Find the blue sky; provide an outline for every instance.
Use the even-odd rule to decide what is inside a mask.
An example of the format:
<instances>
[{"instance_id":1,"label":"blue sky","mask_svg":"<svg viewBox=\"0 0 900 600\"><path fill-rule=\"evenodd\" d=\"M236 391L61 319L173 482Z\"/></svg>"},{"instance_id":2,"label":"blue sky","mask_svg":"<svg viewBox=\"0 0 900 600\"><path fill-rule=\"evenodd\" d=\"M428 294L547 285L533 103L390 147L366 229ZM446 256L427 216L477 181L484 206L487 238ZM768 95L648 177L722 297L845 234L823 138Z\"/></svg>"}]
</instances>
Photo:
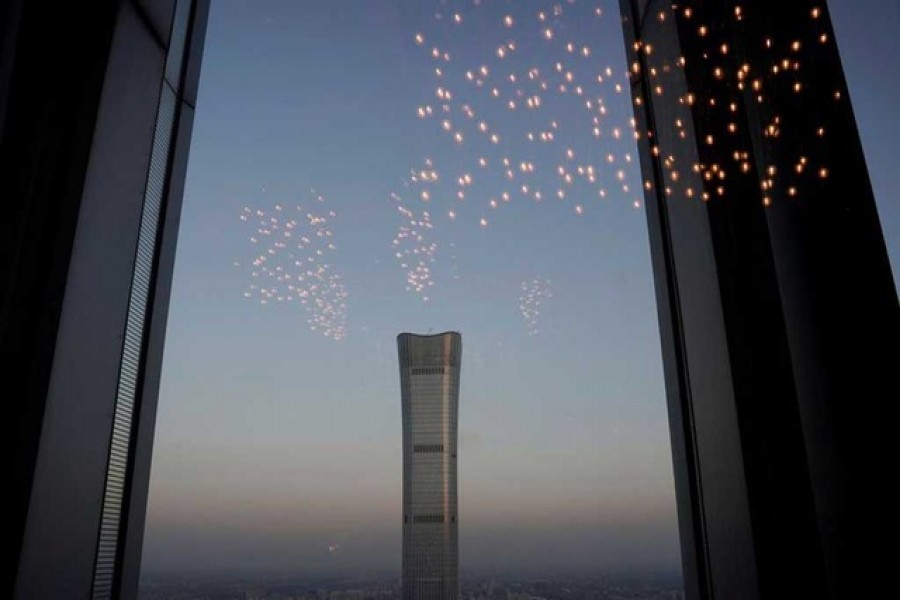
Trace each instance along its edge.
<instances>
[{"instance_id":1,"label":"blue sky","mask_svg":"<svg viewBox=\"0 0 900 600\"><path fill-rule=\"evenodd\" d=\"M461 556L463 571L678 569L677 533L660 354L644 213L633 204L640 192L628 94L615 91L625 65L616 2L562 4L562 14L553 15L553 3L482 3L307 2L215 0L210 17L184 204L159 406L144 559L146 570L268 570L305 574L400 572L400 408L395 337L400 331L459 330L463 337L459 473ZM896 32L899 8L877 5L882 16L864 18L853 1L831 2L845 64L889 243L895 258L900 234L895 197L898 181L888 162L897 152L899 85L885 74L900 72ZM428 269L423 290L410 289L409 273L421 262ZM294 278L276 282L260 264L284 274ZM887 61L872 66L876 48Z\"/></svg>"}]
</instances>

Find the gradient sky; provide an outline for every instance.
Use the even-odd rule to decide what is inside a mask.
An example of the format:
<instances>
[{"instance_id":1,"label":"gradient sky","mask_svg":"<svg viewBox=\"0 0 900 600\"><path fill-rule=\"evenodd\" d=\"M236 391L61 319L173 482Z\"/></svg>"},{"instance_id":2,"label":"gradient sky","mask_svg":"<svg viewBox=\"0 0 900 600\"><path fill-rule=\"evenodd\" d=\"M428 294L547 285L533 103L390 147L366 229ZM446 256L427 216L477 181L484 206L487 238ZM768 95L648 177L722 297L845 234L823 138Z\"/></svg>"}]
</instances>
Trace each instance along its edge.
<instances>
[{"instance_id":1,"label":"gradient sky","mask_svg":"<svg viewBox=\"0 0 900 600\"><path fill-rule=\"evenodd\" d=\"M641 187L629 130L629 98L614 87L625 65L616 1L562 3L563 13L553 16L553 2L312 2L214 0L211 9L181 226L159 404L144 555L145 571L263 571L311 575L375 573L400 576L401 427L395 334L456 329L463 335L459 471L461 562L463 572L550 573L629 569L678 570L679 564L669 445L657 326L644 213L633 205ZM893 260L899 265L898 175L889 160L898 155L898 90L900 7L845 0L830 3ZM271 247L268 265L296 275L321 268L296 288L321 297L319 309L266 297L268 275L252 262ZM529 88L528 71L555 82L572 70L566 93L543 91L541 107L529 110L512 92ZM423 258L433 285L409 291L408 272ZM584 101L600 98L605 109L597 138ZM411 226L424 236L416 244L400 230L410 222L428 210L431 226ZM410 181L410 171L439 170L438 182ZM270 244L295 219L286 249ZM554 131L553 142L526 141L529 132ZM543 293L540 315L526 312ZM567 186L557 170L560 165L575 179ZM439 86L452 92L450 101L434 96ZM312 239L303 251L292 245L304 236ZM595 182L576 170L592 165ZM416 108L428 106L435 112L420 119ZM520 80L495 84L514 71ZM497 84L503 100L488 93Z\"/></svg>"}]
</instances>

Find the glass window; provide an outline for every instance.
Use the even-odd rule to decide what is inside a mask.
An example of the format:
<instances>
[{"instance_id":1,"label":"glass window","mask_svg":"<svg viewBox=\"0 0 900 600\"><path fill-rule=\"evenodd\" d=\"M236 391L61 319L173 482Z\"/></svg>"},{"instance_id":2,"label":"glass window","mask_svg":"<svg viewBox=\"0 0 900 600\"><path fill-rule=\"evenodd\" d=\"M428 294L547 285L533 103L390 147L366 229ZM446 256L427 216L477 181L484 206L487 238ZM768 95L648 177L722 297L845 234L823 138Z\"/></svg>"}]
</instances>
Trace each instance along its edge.
<instances>
[{"instance_id":1,"label":"glass window","mask_svg":"<svg viewBox=\"0 0 900 600\"><path fill-rule=\"evenodd\" d=\"M616 589L622 597L671 598L681 593L679 548L656 310L618 3L613 1L561 2L215 1L210 13L171 301L144 546L141 597L198 597L228 590L274 598L328 593L400 596L402 524L445 515L403 515L401 401L396 334L460 331L463 345L458 414L458 452L423 459L458 461L458 531L462 596L598 594ZM440 386L446 368L429 366L417 386ZM430 442L422 452L443 453L444 445Z\"/></svg>"}]
</instances>

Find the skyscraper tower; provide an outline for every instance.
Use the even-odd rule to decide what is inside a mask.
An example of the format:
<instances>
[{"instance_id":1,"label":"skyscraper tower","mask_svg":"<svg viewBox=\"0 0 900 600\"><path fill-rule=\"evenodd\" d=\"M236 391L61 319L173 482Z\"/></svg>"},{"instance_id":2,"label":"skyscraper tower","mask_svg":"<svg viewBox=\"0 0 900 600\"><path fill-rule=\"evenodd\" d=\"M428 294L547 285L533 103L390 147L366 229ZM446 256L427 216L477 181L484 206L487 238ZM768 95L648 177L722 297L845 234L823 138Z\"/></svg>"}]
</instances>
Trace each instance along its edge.
<instances>
[{"instance_id":1,"label":"skyscraper tower","mask_svg":"<svg viewBox=\"0 0 900 600\"><path fill-rule=\"evenodd\" d=\"M457 432L461 345L461 335L455 331L432 335L400 334L398 338L403 427L403 536L402 587L404 600L457 600L459 592L457 494Z\"/></svg>"}]
</instances>

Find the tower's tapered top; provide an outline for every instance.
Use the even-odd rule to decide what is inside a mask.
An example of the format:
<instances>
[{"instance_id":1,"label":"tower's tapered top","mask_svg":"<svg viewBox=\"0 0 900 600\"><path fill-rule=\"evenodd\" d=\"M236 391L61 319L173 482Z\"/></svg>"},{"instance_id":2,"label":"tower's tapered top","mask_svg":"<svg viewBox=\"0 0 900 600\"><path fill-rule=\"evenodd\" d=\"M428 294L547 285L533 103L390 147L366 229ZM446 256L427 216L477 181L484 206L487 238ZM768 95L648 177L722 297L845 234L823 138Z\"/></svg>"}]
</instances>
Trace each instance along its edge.
<instances>
[{"instance_id":1,"label":"tower's tapered top","mask_svg":"<svg viewBox=\"0 0 900 600\"><path fill-rule=\"evenodd\" d=\"M402 332L397 336L398 340L401 338L422 338L420 339L437 338L447 336L454 336L461 339L461 334L456 331L445 331L445 332L430 334L422 334L406 332Z\"/></svg>"},{"instance_id":2,"label":"tower's tapered top","mask_svg":"<svg viewBox=\"0 0 900 600\"><path fill-rule=\"evenodd\" d=\"M461 336L459 332L450 331L442 333L428 334L401 333L397 336L398 350L401 364L423 366L452 366L459 367L461 358Z\"/></svg>"}]
</instances>

